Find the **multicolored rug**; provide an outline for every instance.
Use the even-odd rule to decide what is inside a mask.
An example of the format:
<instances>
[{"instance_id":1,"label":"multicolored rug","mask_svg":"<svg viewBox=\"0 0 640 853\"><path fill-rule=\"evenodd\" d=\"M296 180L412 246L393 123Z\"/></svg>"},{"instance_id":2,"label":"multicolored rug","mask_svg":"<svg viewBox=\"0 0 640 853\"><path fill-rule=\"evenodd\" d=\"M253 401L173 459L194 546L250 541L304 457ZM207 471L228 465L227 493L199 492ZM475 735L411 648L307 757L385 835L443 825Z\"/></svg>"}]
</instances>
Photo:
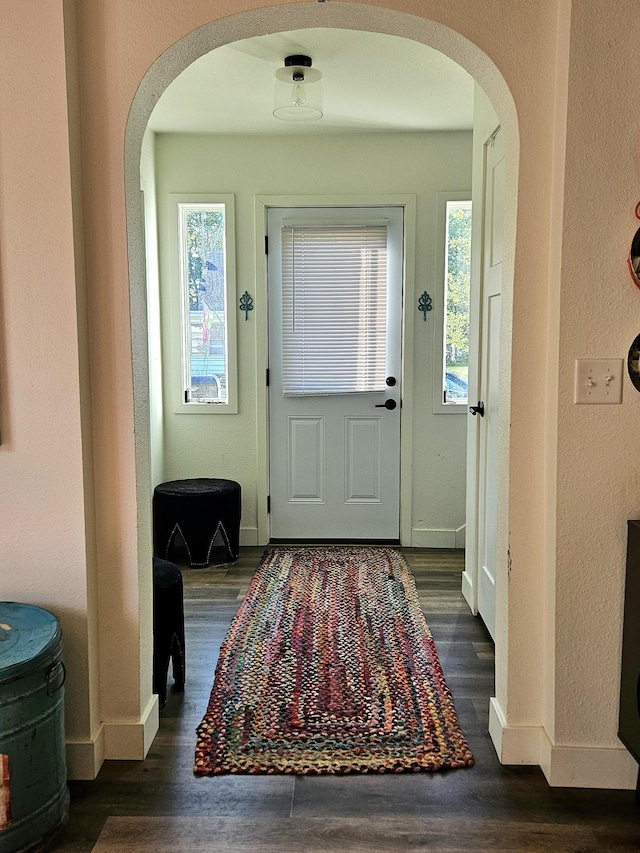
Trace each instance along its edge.
<instances>
[{"instance_id":1,"label":"multicolored rug","mask_svg":"<svg viewBox=\"0 0 640 853\"><path fill-rule=\"evenodd\" d=\"M473 758L461 730L428 627L419 604L414 579L402 554L390 548L338 547L280 548L266 552L221 648L208 709L198 729L194 772L196 776L238 773L344 774L349 773L427 771L472 765Z\"/></svg>"}]
</instances>

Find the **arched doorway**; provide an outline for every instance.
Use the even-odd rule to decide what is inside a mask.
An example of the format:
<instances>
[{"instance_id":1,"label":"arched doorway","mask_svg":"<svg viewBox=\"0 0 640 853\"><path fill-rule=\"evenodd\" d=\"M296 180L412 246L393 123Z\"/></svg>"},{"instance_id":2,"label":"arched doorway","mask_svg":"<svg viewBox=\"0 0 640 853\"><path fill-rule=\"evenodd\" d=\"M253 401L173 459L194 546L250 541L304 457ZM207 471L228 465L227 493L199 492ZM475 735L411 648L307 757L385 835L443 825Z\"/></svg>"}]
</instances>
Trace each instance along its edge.
<instances>
[{"instance_id":1,"label":"arched doorway","mask_svg":"<svg viewBox=\"0 0 640 853\"><path fill-rule=\"evenodd\" d=\"M433 22L379 8L334 4L324 8L308 4L299 4L282 9L244 13L204 26L186 36L164 53L147 72L134 99L127 127L125 162L127 201L135 412L139 559L141 563L150 559L150 518L148 509L151 487L149 462L150 442L148 402L148 354L149 348L147 318L143 203L139 192L140 180L139 166L144 133L153 108L164 88L195 59L225 44L269 32L308 28L317 26L377 32L409 38L441 51L470 72L491 99L503 127L508 152L505 203L505 219L512 224L505 233L505 271L506 309L502 324L502 340L510 341L510 288L514 258L518 149L518 128L513 100L504 80L488 57L472 43L447 27ZM500 497L498 541L500 553L505 555L501 572L506 576L508 509L506 487L499 490ZM502 373L504 409L508 413L509 385L507 370ZM499 647L507 642L507 622L503 615L501 628L496 638ZM500 463L501 476L506 484L508 461L503 448ZM507 364L509 352L503 350ZM506 606L504 597L499 606Z\"/></svg>"}]
</instances>

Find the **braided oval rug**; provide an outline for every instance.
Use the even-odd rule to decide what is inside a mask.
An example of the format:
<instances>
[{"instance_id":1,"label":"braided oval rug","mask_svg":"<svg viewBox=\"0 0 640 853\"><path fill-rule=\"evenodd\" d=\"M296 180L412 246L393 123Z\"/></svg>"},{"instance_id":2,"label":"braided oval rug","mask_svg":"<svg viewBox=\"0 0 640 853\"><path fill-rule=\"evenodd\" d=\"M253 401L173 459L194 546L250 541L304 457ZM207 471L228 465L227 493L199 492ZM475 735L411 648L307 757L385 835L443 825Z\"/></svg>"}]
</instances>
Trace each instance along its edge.
<instances>
[{"instance_id":1,"label":"braided oval rug","mask_svg":"<svg viewBox=\"0 0 640 853\"><path fill-rule=\"evenodd\" d=\"M208 708L198 729L194 772L197 777L233 773L345 774L349 773L425 771L473 765L473 757L457 722L455 709L418 599L414 579L403 555L391 548L339 547L278 548L266 552L221 648Z\"/></svg>"}]
</instances>

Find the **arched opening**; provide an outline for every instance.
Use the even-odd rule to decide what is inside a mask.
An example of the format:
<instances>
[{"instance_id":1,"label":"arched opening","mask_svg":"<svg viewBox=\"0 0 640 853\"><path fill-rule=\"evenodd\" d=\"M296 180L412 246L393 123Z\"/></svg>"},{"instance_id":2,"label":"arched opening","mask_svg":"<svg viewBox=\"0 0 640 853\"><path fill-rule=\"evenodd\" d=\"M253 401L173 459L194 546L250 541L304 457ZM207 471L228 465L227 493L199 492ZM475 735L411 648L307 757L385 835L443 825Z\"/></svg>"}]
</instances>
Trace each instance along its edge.
<instances>
[{"instance_id":1,"label":"arched opening","mask_svg":"<svg viewBox=\"0 0 640 853\"><path fill-rule=\"evenodd\" d=\"M506 84L494 65L480 49L454 31L436 23L383 9L335 4L324 9L307 3L280 9L245 13L202 27L186 36L164 53L147 72L134 99L127 127L125 165L127 201L133 366L135 406L138 526L138 549L140 563L150 560L151 542L150 500L152 480L149 458L152 449L149 408L149 339L143 198L140 193L140 161L144 135L152 111L160 95L173 79L198 58L223 45L269 32L320 27L375 32L411 39L442 52L468 71L489 97L502 125L507 151L505 186L504 282L500 338L503 364L510 364L511 310L511 287L514 256L518 150L518 130L514 104ZM502 441L498 469L499 477L505 487L498 489L499 499L496 536L499 554L507 554L508 509L506 505L508 464L506 444ZM496 643L499 649L504 649L508 640L507 627L505 594L498 602ZM509 367L501 371L502 430L506 430L509 405ZM506 578L506 555L504 566L498 572Z\"/></svg>"}]
</instances>

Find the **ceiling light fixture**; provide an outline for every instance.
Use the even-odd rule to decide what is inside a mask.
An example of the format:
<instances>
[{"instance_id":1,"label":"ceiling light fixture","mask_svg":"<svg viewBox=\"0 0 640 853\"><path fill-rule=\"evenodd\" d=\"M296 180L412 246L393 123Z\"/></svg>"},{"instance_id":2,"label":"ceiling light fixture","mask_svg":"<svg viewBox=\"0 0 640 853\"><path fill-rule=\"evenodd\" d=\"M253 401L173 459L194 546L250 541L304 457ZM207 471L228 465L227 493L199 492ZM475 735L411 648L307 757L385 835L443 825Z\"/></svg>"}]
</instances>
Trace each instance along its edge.
<instances>
[{"instance_id":1,"label":"ceiling light fixture","mask_svg":"<svg viewBox=\"0 0 640 853\"><path fill-rule=\"evenodd\" d=\"M274 82L274 104L273 115L280 120L294 122L319 120L323 115L322 73L317 69L312 67L312 61L310 57L305 55L291 55L284 58L284 66L275 71Z\"/></svg>"}]
</instances>

